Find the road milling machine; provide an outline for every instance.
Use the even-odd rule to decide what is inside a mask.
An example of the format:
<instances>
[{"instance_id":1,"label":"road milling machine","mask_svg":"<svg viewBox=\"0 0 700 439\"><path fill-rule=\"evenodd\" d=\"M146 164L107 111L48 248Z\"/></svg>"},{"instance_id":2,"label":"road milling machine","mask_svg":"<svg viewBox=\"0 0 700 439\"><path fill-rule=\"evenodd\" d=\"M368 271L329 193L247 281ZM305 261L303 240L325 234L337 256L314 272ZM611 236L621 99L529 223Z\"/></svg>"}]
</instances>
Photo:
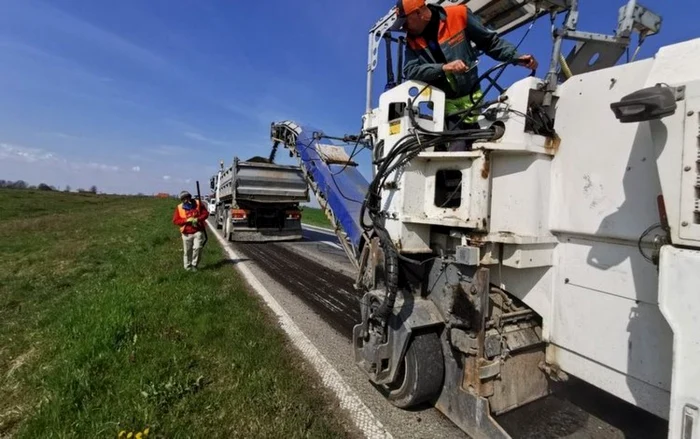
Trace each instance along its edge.
<instances>
[{"instance_id":1,"label":"road milling machine","mask_svg":"<svg viewBox=\"0 0 700 439\"><path fill-rule=\"evenodd\" d=\"M427 2L445 7L464 6L501 35L537 21L559 23L553 33L552 55L545 76L527 75L507 86L498 81L508 62L480 71L479 81L484 97L473 104L478 127L447 130L444 91L401 76L404 35L394 9L369 30L367 104L359 135L338 137L287 120L271 124L273 150L282 145L298 158L304 177L327 215L357 272L356 287L363 292L361 319L352 334L356 364L393 404L406 409L428 401L474 438L510 438L495 418L550 394L555 383L574 376L667 421L669 439L700 439L700 88L700 38L662 47L652 58L624 60L633 41L641 42L660 31L661 17L632 0L620 8L616 32L607 36L578 30L578 0L482 0L460 1L435 0ZM387 86L375 104L373 97L374 76L382 46L387 45ZM368 182L355 160L359 149L370 150L373 170ZM461 140L471 147L453 153L445 145ZM564 41L576 41L571 53L563 54ZM398 58L398 74L394 76L392 54Z\"/></svg>"}]
</instances>

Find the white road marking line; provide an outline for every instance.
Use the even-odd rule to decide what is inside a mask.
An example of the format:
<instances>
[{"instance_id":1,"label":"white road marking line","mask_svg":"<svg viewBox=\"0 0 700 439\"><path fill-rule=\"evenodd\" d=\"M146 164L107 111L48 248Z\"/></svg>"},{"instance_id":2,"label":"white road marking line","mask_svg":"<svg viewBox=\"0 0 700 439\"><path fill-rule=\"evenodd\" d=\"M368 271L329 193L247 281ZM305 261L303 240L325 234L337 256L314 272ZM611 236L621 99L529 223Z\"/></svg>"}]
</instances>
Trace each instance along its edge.
<instances>
[{"instance_id":1,"label":"white road marking line","mask_svg":"<svg viewBox=\"0 0 700 439\"><path fill-rule=\"evenodd\" d=\"M335 248L338 249L342 250L342 247L339 245L333 242L329 241L317 241L320 242Z\"/></svg>"},{"instance_id":2,"label":"white road marking line","mask_svg":"<svg viewBox=\"0 0 700 439\"><path fill-rule=\"evenodd\" d=\"M324 233L333 236L335 236L335 232L331 229L314 226L306 224L302 224L302 228L307 228L307 229L321 233Z\"/></svg>"},{"instance_id":3,"label":"white road marking line","mask_svg":"<svg viewBox=\"0 0 700 439\"><path fill-rule=\"evenodd\" d=\"M332 230L311 226L305 224L301 227L314 232L336 237ZM308 238L304 237L306 239L312 242L317 242L325 244L340 250L344 249L338 244L334 242L330 241L314 241Z\"/></svg>"},{"instance_id":4,"label":"white road marking line","mask_svg":"<svg viewBox=\"0 0 700 439\"><path fill-rule=\"evenodd\" d=\"M322 243L337 249L343 250L341 246L333 242L329 241L317 241L312 239L305 236L301 237L308 242L317 243Z\"/></svg>"},{"instance_id":5,"label":"white road marking line","mask_svg":"<svg viewBox=\"0 0 700 439\"><path fill-rule=\"evenodd\" d=\"M296 347L313 366L322 379L323 384L334 392L339 400L341 408L348 411L355 425L370 439L379 438L392 439L392 436L374 416L370 410L347 384L342 377L312 343L293 321L282 307L250 270L246 262L241 261L235 265L238 270L272 311L278 316L280 325ZM219 233L207 223L228 256L232 261L241 260L240 256L236 254Z\"/></svg>"}]
</instances>

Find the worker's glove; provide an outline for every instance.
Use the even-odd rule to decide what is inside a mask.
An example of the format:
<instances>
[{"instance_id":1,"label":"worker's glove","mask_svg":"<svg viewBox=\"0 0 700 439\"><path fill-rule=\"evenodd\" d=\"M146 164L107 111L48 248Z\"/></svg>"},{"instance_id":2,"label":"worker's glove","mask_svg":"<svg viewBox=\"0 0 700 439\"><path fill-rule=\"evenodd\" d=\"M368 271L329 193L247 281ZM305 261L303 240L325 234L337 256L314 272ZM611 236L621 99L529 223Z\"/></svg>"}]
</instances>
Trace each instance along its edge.
<instances>
[{"instance_id":1,"label":"worker's glove","mask_svg":"<svg viewBox=\"0 0 700 439\"><path fill-rule=\"evenodd\" d=\"M198 223L198 219L194 217L190 217L192 218L188 218L187 221L188 222L193 225L196 225Z\"/></svg>"},{"instance_id":2,"label":"worker's glove","mask_svg":"<svg viewBox=\"0 0 700 439\"><path fill-rule=\"evenodd\" d=\"M527 54L528 55L523 55L516 59L516 63L519 65L523 66L531 70L536 70L538 66L538 63L534 56Z\"/></svg>"}]
</instances>

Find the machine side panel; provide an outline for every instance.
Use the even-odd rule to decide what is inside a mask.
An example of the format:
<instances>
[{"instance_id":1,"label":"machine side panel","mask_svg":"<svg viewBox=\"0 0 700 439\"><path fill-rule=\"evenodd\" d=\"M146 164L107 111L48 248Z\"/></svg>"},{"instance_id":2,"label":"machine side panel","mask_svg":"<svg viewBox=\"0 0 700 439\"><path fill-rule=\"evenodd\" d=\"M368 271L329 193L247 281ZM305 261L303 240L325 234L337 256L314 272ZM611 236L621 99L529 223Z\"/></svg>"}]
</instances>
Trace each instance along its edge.
<instances>
[{"instance_id":1,"label":"machine side panel","mask_svg":"<svg viewBox=\"0 0 700 439\"><path fill-rule=\"evenodd\" d=\"M550 157L543 154L521 154L517 155L495 151L491 154L492 174L490 229L491 234L511 234L528 237L549 235L549 226L548 222L550 187Z\"/></svg>"},{"instance_id":2,"label":"machine side panel","mask_svg":"<svg viewBox=\"0 0 700 439\"><path fill-rule=\"evenodd\" d=\"M560 245L561 267L555 283L556 287L553 304L553 319L550 341L559 346L648 384L666 390L670 390L672 332L659 310L656 295L657 276L653 267L641 257L636 247L590 241L571 239L571 241ZM580 263L590 254L609 255L606 264L595 266ZM574 365L559 364L567 371ZM652 407L644 407L649 410L659 412ZM661 417L667 414L657 413Z\"/></svg>"},{"instance_id":3,"label":"machine side panel","mask_svg":"<svg viewBox=\"0 0 700 439\"><path fill-rule=\"evenodd\" d=\"M567 365L567 372L578 377L586 377L585 381L632 404L650 412L662 418L668 418L669 408L669 391L652 386L616 370L602 365L589 358L552 344L548 346L547 357L549 362Z\"/></svg>"},{"instance_id":4,"label":"machine side panel","mask_svg":"<svg viewBox=\"0 0 700 439\"><path fill-rule=\"evenodd\" d=\"M651 129L648 123L620 124L610 109L610 103L618 101L624 96L644 87L655 60L651 59L575 76L560 87L556 123L561 144L552 161L550 229L559 239L557 267L553 287L549 358L564 370L661 417L668 418L672 361L671 350L673 335L659 309L656 267L642 256L637 245L644 231L660 221L656 198L662 193ZM642 246L649 255L649 245L645 240Z\"/></svg>"},{"instance_id":5,"label":"machine side panel","mask_svg":"<svg viewBox=\"0 0 700 439\"><path fill-rule=\"evenodd\" d=\"M555 127L561 139L560 147L552 162L552 207L550 213L551 230L575 234L636 241L646 228L659 221L656 198L661 192L651 135L648 124L620 124L608 106L626 95L643 88L653 60L645 60L574 77L561 87Z\"/></svg>"}]
</instances>

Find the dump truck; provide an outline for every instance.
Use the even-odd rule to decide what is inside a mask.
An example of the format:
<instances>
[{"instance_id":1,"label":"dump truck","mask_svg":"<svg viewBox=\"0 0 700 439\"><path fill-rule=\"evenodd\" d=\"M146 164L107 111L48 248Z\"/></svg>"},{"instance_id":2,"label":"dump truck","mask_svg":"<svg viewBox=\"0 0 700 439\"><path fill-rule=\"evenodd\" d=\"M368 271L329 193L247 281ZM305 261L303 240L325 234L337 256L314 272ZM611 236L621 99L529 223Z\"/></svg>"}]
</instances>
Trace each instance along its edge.
<instances>
[{"instance_id":1,"label":"dump truck","mask_svg":"<svg viewBox=\"0 0 700 439\"><path fill-rule=\"evenodd\" d=\"M551 394L556 384L575 377L668 422L668 438L700 439L700 158L700 70L700 38L663 47L651 58L622 60L636 33L640 42L660 31L662 17L631 0L620 8L613 36L577 30L579 1L428 0L429 5L464 7L501 35L548 15L554 24L552 54L545 76L527 75L511 84L499 83L500 74L512 64L499 63L481 72L478 80L484 96L467 113L478 118L478 126L446 130L445 92L426 83L401 78L402 22L393 9L369 30L366 104L361 134L342 137L288 120L271 123L273 149L283 144L299 160L303 173L357 271L356 286L362 292L361 317L352 333L355 364L387 399L402 409L429 402L474 438L509 438L496 417ZM374 169L368 182L353 163L339 163L336 149L369 149ZM380 48L386 44L387 85L375 104L372 86ZM391 52L399 46L399 74L394 76ZM449 151L451 142L466 142L464 151ZM576 41L570 53L562 53L563 41Z\"/></svg>"},{"instance_id":2,"label":"dump truck","mask_svg":"<svg viewBox=\"0 0 700 439\"><path fill-rule=\"evenodd\" d=\"M215 205L214 222L217 228L223 230L224 237L230 241L283 241L298 240L302 238L301 215L300 203L309 201L308 187L299 166L279 165L266 158L254 157L245 162L234 156L232 165L224 169L224 161L220 162L220 170L210 179L210 186L213 193L212 201Z\"/></svg>"}]
</instances>

